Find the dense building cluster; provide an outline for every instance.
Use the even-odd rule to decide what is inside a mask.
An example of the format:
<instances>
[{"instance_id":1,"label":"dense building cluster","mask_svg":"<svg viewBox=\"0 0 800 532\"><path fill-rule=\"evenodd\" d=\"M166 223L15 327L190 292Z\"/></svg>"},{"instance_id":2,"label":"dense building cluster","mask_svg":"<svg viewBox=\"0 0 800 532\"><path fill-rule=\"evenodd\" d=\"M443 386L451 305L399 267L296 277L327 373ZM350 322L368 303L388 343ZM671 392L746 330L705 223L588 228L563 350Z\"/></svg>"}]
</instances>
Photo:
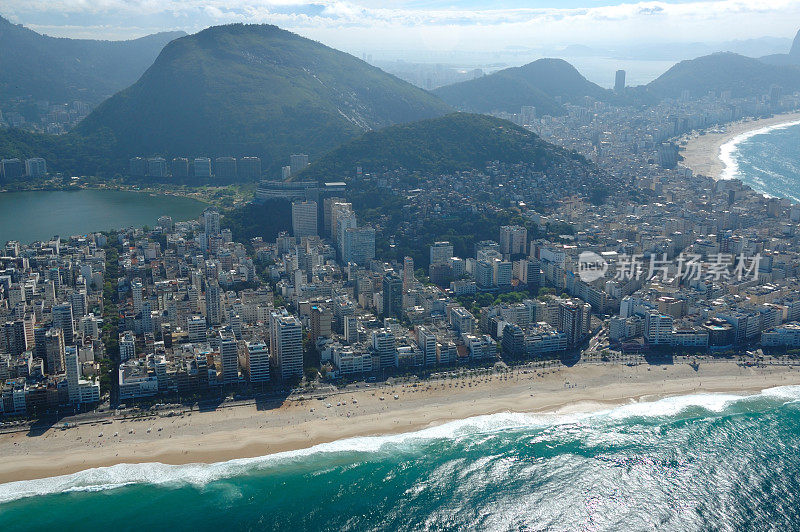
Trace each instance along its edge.
<instances>
[{"instance_id":1,"label":"dense building cluster","mask_svg":"<svg viewBox=\"0 0 800 532\"><path fill-rule=\"evenodd\" d=\"M107 398L115 404L163 395L189 397L242 391L284 391L305 377L335 379L379 377L458 364L485 364L577 353L592 334L606 335L609 350L691 352L800 348L799 254L800 204L760 195L736 180L718 181L696 175L679 164L679 137L745 117L798 107L799 97L775 91L761 99L734 100L727 94L665 102L650 108L621 108L586 100L586 106L570 106L568 116L536 118L535 109L527 108L514 118L554 142L596 160L597 169L568 158L550 166L489 162L482 170L414 177L402 170L365 173L359 168L353 183L285 180L308 166L306 155L293 155L280 180L260 182L255 201L291 201L291 229L269 243L258 237L237 243L219 211L209 207L198 220L176 222L164 215L153 229L136 229L22 245L9 241L0 262L2 412L13 415L81 409ZM261 177L258 158L171 159L131 159L131 175ZM456 246L453 227L427 241L431 226L466 215L480 220L514 220L496 228L490 238ZM0 161L2 173L46 172L44 160ZM391 248L401 240L428 251L416 259L391 260ZM354 206L365 190L376 198L368 216Z\"/></svg>"}]
</instances>

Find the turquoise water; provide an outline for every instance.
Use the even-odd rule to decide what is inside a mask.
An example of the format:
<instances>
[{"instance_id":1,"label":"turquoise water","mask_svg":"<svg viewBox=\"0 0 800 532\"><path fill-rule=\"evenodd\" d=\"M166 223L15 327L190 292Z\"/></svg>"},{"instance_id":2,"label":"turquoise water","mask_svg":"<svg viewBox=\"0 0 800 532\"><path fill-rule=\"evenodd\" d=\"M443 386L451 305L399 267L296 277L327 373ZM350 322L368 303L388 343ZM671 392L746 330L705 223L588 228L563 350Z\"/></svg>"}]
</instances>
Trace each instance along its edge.
<instances>
[{"instance_id":1,"label":"turquoise water","mask_svg":"<svg viewBox=\"0 0 800 532\"><path fill-rule=\"evenodd\" d=\"M346 440L302 451L204 466L122 465L57 478L0 485L0 530L42 529L185 530L507 530L798 530L800 521L800 387L782 387L748 397L732 395L693 395L633 404L593 414L545 415L501 414L470 419L404 435Z\"/></svg>"},{"instance_id":2,"label":"turquoise water","mask_svg":"<svg viewBox=\"0 0 800 532\"><path fill-rule=\"evenodd\" d=\"M130 227L155 226L158 216L169 215L179 222L197 217L207 205L189 198L162 195L154 196L147 194L129 191L82 189L73 191L41 191L0 193L0 244L12 239L25 243L50 238L55 235L67 236L112 229Z\"/></svg>"},{"instance_id":3,"label":"turquoise water","mask_svg":"<svg viewBox=\"0 0 800 532\"><path fill-rule=\"evenodd\" d=\"M795 122L790 125L770 126L740 135L721 147L721 157L726 166L722 178L738 178L759 192L775 197L788 198L800 203L800 123Z\"/></svg>"}]
</instances>

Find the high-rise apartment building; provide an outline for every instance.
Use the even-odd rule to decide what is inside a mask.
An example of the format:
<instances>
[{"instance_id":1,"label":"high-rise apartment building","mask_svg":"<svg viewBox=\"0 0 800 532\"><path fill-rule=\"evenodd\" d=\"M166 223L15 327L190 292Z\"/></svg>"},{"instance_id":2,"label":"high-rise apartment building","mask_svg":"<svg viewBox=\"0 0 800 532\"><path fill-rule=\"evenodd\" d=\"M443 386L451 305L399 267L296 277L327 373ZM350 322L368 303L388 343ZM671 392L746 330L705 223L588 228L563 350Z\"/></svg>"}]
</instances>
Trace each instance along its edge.
<instances>
[{"instance_id":1,"label":"high-rise apartment building","mask_svg":"<svg viewBox=\"0 0 800 532\"><path fill-rule=\"evenodd\" d=\"M63 333L61 329L51 329L46 331L44 339L45 353L45 369L48 374L53 375L59 374L63 371L64 367L65 343L64 345Z\"/></svg>"},{"instance_id":2,"label":"high-rise apartment building","mask_svg":"<svg viewBox=\"0 0 800 532\"><path fill-rule=\"evenodd\" d=\"M166 160L160 157L155 157L147 160L148 176L156 178L163 178L167 176L167 165Z\"/></svg>"},{"instance_id":3,"label":"high-rise apartment building","mask_svg":"<svg viewBox=\"0 0 800 532\"><path fill-rule=\"evenodd\" d=\"M297 237L318 236L318 207L316 202L312 201L304 201L302 202L293 202L291 207L292 215L292 220L293 236Z\"/></svg>"},{"instance_id":4,"label":"high-rise apartment building","mask_svg":"<svg viewBox=\"0 0 800 532\"><path fill-rule=\"evenodd\" d=\"M375 230L371 227L363 227L359 228L347 228L344 232L342 246L342 263L354 263L359 265L366 266L375 256Z\"/></svg>"},{"instance_id":5,"label":"high-rise apartment building","mask_svg":"<svg viewBox=\"0 0 800 532\"><path fill-rule=\"evenodd\" d=\"M615 83L614 88L615 92L620 93L624 91L626 84L626 70L617 70L615 76Z\"/></svg>"},{"instance_id":6,"label":"high-rise apartment building","mask_svg":"<svg viewBox=\"0 0 800 532\"><path fill-rule=\"evenodd\" d=\"M237 160L233 157L218 157L215 161L215 175L218 179L229 180L237 179Z\"/></svg>"},{"instance_id":7,"label":"high-rise apartment building","mask_svg":"<svg viewBox=\"0 0 800 532\"><path fill-rule=\"evenodd\" d=\"M234 384L238 382L239 376L238 347L235 337L231 329L227 327L219 331L219 343L220 363L222 371L222 380L224 384Z\"/></svg>"},{"instance_id":8,"label":"high-rise apartment building","mask_svg":"<svg viewBox=\"0 0 800 532\"><path fill-rule=\"evenodd\" d=\"M292 154L290 157L290 166L292 175L296 174L306 168L309 164L309 158L307 154Z\"/></svg>"},{"instance_id":9,"label":"high-rise apartment building","mask_svg":"<svg viewBox=\"0 0 800 532\"><path fill-rule=\"evenodd\" d=\"M264 383L270 381L270 360L269 349L265 343L257 342L259 343L248 343L246 347L245 365L244 369L250 383Z\"/></svg>"},{"instance_id":10,"label":"high-rise apartment building","mask_svg":"<svg viewBox=\"0 0 800 532\"><path fill-rule=\"evenodd\" d=\"M239 159L237 167L238 175L241 179L255 181L261 179L262 171L261 159L258 157L244 157Z\"/></svg>"},{"instance_id":11,"label":"high-rise apartment building","mask_svg":"<svg viewBox=\"0 0 800 532\"><path fill-rule=\"evenodd\" d=\"M387 317L398 317L402 316L403 308L403 283L401 278L394 273L390 272L385 275L383 279L383 309L382 316Z\"/></svg>"},{"instance_id":12,"label":"high-rise apartment building","mask_svg":"<svg viewBox=\"0 0 800 532\"><path fill-rule=\"evenodd\" d=\"M412 288L414 284L415 280L414 261L412 257L407 256L404 258L403 273L403 291L406 292Z\"/></svg>"},{"instance_id":13,"label":"high-rise apartment building","mask_svg":"<svg viewBox=\"0 0 800 532\"><path fill-rule=\"evenodd\" d=\"M338 203L346 203L346 200L342 198L332 197L328 197L323 200L323 227L324 235L331 237L333 237L335 226L332 219L333 213L333 206Z\"/></svg>"},{"instance_id":14,"label":"high-rise apartment building","mask_svg":"<svg viewBox=\"0 0 800 532\"><path fill-rule=\"evenodd\" d=\"M73 345L75 340L74 337L74 323L72 309L71 305L68 303L52 306L52 314L53 328L61 329L63 336L64 345Z\"/></svg>"},{"instance_id":15,"label":"high-rise apartment building","mask_svg":"<svg viewBox=\"0 0 800 532\"><path fill-rule=\"evenodd\" d=\"M39 178L44 177L47 172L45 159L41 158L30 158L25 161L25 172L28 177Z\"/></svg>"},{"instance_id":16,"label":"high-rise apartment building","mask_svg":"<svg viewBox=\"0 0 800 532\"><path fill-rule=\"evenodd\" d=\"M207 325L210 326L220 325L222 320L221 288L217 282L212 281L207 284L206 291L206 317Z\"/></svg>"},{"instance_id":17,"label":"high-rise apartment building","mask_svg":"<svg viewBox=\"0 0 800 532\"><path fill-rule=\"evenodd\" d=\"M391 329L383 328L372 332L372 351L379 359L381 369L394 368L398 367L398 355L395 341L395 337Z\"/></svg>"},{"instance_id":18,"label":"high-rise apartment building","mask_svg":"<svg viewBox=\"0 0 800 532\"><path fill-rule=\"evenodd\" d=\"M430 265L448 263L451 257L453 257L454 251L453 245L449 242L436 242L430 246Z\"/></svg>"},{"instance_id":19,"label":"high-rise apartment building","mask_svg":"<svg viewBox=\"0 0 800 532\"><path fill-rule=\"evenodd\" d=\"M278 377L283 380L290 380L302 377L303 369L302 325L296 317L290 314L284 309L272 311L270 318L270 352L278 373Z\"/></svg>"},{"instance_id":20,"label":"high-rise apartment building","mask_svg":"<svg viewBox=\"0 0 800 532\"><path fill-rule=\"evenodd\" d=\"M171 173L174 178L184 178L188 177L189 173L189 162L188 158L183 157L180 157L172 159L171 164Z\"/></svg>"},{"instance_id":21,"label":"high-rise apartment building","mask_svg":"<svg viewBox=\"0 0 800 532\"><path fill-rule=\"evenodd\" d=\"M504 226L500 228L500 251L504 256L515 255L523 255L526 253L527 233L526 227L514 225L516 226Z\"/></svg>"},{"instance_id":22,"label":"high-rise apartment building","mask_svg":"<svg viewBox=\"0 0 800 532\"><path fill-rule=\"evenodd\" d=\"M210 158L204 157L199 157L194 159L193 168L194 166L194 176L200 178L210 178L212 175L212 168L211 170L212 163Z\"/></svg>"}]
</instances>

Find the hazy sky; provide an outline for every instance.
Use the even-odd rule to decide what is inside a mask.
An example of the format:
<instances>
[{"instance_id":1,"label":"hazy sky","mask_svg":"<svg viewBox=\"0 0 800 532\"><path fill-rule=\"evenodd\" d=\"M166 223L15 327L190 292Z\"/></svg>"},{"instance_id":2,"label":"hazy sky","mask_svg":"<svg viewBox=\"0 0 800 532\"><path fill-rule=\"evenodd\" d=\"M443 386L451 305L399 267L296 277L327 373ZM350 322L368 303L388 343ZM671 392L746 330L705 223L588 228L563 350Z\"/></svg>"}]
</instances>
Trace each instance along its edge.
<instances>
[{"instance_id":1,"label":"hazy sky","mask_svg":"<svg viewBox=\"0 0 800 532\"><path fill-rule=\"evenodd\" d=\"M121 39L166 30L180 29L191 33L211 25L240 21L272 23L341 49L353 50L499 50L517 47L550 47L576 44L613 46L641 42L670 42L721 41L769 36L791 38L800 27L800 0L731 0L628 2L609 0L501 0L493 1L463 0L322 0L311 2L296 0L1 0L0 14L41 32L57 36Z\"/></svg>"}]
</instances>

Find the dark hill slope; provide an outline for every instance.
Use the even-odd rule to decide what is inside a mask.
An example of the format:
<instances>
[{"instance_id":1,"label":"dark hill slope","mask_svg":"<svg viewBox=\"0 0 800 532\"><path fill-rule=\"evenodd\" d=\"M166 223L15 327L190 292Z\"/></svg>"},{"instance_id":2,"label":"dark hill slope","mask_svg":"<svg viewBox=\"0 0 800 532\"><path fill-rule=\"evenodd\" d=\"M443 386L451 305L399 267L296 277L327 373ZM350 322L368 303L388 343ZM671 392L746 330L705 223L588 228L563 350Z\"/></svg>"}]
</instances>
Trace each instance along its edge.
<instances>
[{"instance_id":1,"label":"dark hill slope","mask_svg":"<svg viewBox=\"0 0 800 532\"><path fill-rule=\"evenodd\" d=\"M324 179L350 177L359 165L367 172L402 169L411 172L438 174L484 168L487 162L497 161L505 163L532 163L541 169L564 163L591 166L581 156L546 142L535 134L510 122L489 116L464 113L454 113L443 117L389 127L383 130L370 132L355 140L349 142L322 157L301 174L300 178Z\"/></svg>"},{"instance_id":2,"label":"dark hill slope","mask_svg":"<svg viewBox=\"0 0 800 532\"><path fill-rule=\"evenodd\" d=\"M58 103L80 100L96 104L136 81L153 62L165 45L173 39L184 36L185 32L165 32L127 41L108 41L56 38L40 34L0 17L0 102L15 98L30 98Z\"/></svg>"},{"instance_id":3,"label":"dark hill slope","mask_svg":"<svg viewBox=\"0 0 800 532\"><path fill-rule=\"evenodd\" d=\"M684 90L688 90L692 97L701 97L712 91L718 94L723 91L731 91L732 97L742 97L757 96L768 93L771 86L778 85L789 91L800 89L800 68L767 64L759 60L731 53L718 53L690 60L680 62L645 87L648 93L661 98L679 98Z\"/></svg>"},{"instance_id":4,"label":"dark hill slope","mask_svg":"<svg viewBox=\"0 0 800 532\"><path fill-rule=\"evenodd\" d=\"M562 115L565 111L558 99L563 103L577 103L587 96L604 101L614 97L611 92L587 80L570 64L560 59L541 59L520 67L505 69L486 76L435 89L434 93L452 106L466 111L486 113L496 111L519 112L521 107L531 105L536 107L538 115Z\"/></svg>"},{"instance_id":5,"label":"dark hill slope","mask_svg":"<svg viewBox=\"0 0 800 532\"><path fill-rule=\"evenodd\" d=\"M449 112L449 107L434 96L352 56L270 25L244 25L238 24L211 28L171 42L153 64L135 84L104 102L76 128L76 134L87 135L103 129L113 132L115 155L121 159L136 155L154 155L262 156L265 169L276 170L287 163L290 153L307 153L313 158L370 129L442 115Z\"/></svg>"}]
</instances>

